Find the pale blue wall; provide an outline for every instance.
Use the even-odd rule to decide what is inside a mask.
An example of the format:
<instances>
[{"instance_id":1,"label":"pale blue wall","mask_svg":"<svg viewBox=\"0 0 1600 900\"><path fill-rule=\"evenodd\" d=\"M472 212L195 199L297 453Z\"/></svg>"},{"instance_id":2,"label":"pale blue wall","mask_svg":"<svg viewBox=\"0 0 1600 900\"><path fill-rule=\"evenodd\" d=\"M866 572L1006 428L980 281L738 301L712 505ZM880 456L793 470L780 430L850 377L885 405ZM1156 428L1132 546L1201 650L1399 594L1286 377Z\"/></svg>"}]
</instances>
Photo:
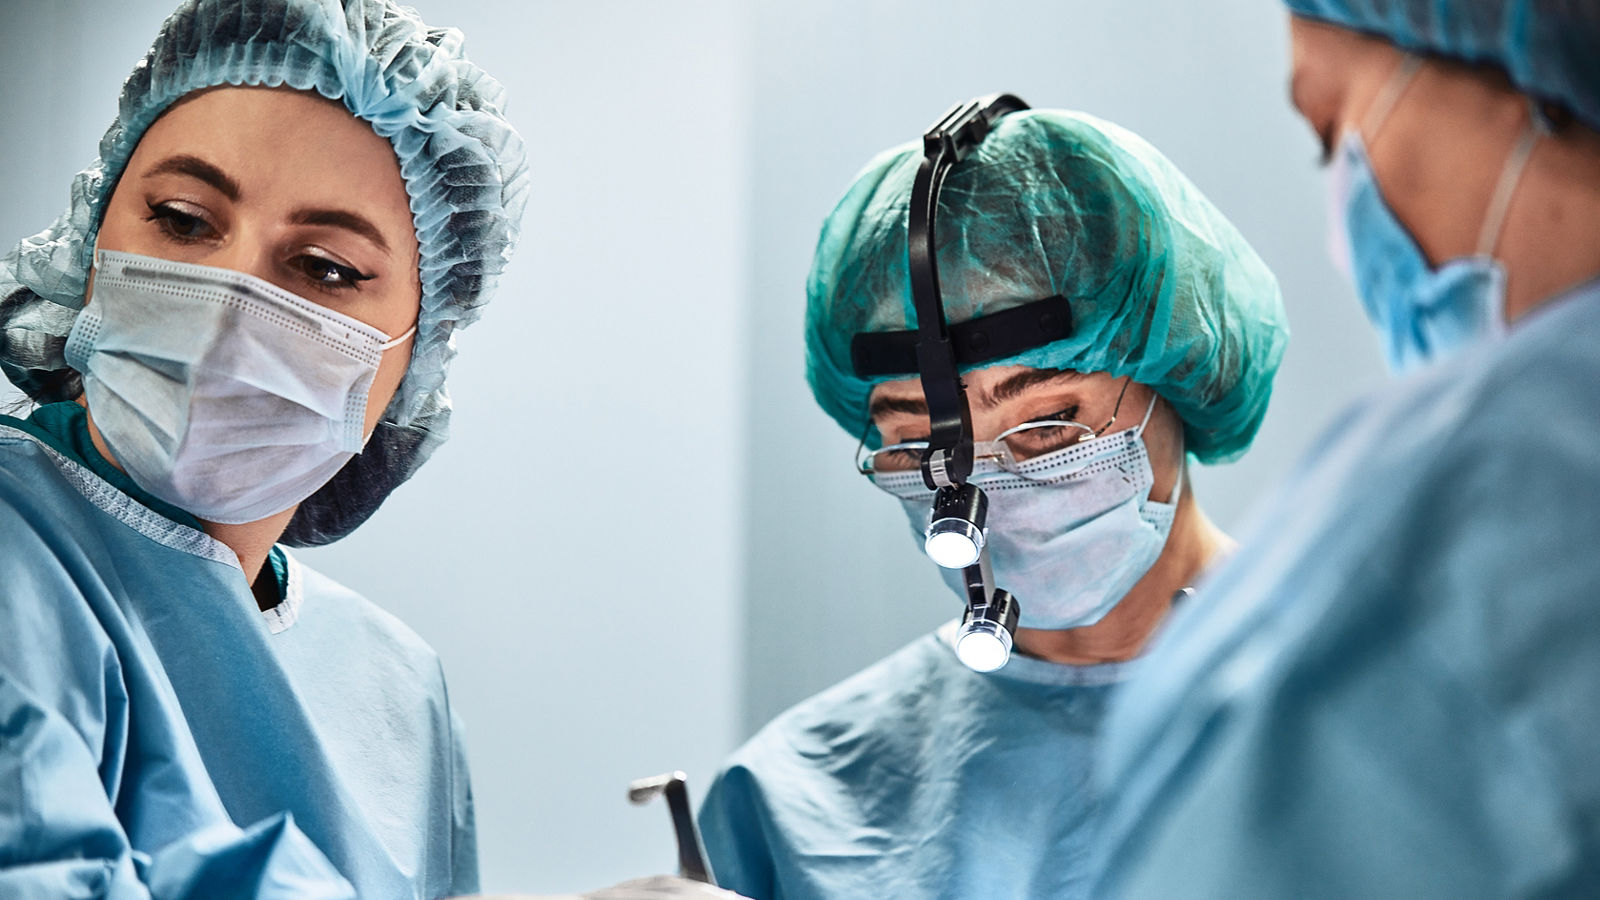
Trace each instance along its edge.
<instances>
[{"instance_id":1,"label":"pale blue wall","mask_svg":"<svg viewBox=\"0 0 1600 900\"><path fill-rule=\"evenodd\" d=\"M536 174L523 245L484 321L463 334L451 385L458 405L452 442L356 536L305 557L396 611L441 652L470 735L486 889L554 891L592 886L673 865L665 809L630 809L621 796L628 778L682 766L702 793L718 758L777 710L874 660L959 610L907 536L901 512L851 471L853 442L815 408L804 384L800 325L804 279L819 223L852 176L875 151L913 138L953 101L996 90L1013 90L1035 105L1083 108L1137 130L1174 159L1249 236L1282 280L1296 332L1257 452L1235 467L1197 473L1197 494L1224 525L1234 524L1330 417L1378 376L1377 354L1354 303L1324 259L1322 197L1312 141L1286 107L1284 16L1274 3L892 0L528 3L511 0L421 0L424 18L466 30L470 54L509 86L512 117L529 139ZM63 209L70 177L89 157L114 108L115 90L170 7L170 0L0 2L0 33L13 36L0 60L1 245L40 228Z\"/></svg>"}]
</instances>

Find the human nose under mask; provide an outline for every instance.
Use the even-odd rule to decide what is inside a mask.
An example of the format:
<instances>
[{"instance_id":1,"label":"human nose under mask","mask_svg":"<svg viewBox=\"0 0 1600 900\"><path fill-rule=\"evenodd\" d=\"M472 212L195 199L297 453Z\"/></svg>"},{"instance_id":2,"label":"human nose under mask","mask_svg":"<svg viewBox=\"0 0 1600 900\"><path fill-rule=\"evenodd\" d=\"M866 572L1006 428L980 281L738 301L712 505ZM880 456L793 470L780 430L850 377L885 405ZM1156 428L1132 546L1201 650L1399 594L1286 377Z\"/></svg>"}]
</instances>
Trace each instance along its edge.
<instances>
[{"instance_id":1,"label":"human nose under mask","mask_svg":"<svg viewBox=\"0 0 1600 900\"><path fill-rule=\"evenodd\" d=\"M1168 503L1149 500L1154 478L1143 436L1155 402L1154 396L1139 426L1100 436L1025 462L1009 473L992 462L979 462L971 479L989 498L987 542L995 585L1015 595L1020 606L1019 628L1058 630L1084 627L1100 621L1127 593L1159 558L1174 520L1182 478ZM899 498L919 546L929 519L932 493L921 483L920 472L874 475L875 484ZM947 584L964 601L968 595L960 569L940 569Z\"/></svg>"},{"instance_id":2,"label":"human nose under mask","mask_svg":"<svg viewBox=\"0 0 1600 900\"><path fill-rule=\"evenodd\" d=\"M374 328L241 272L97 249L93 296L70 331L65 353L68 363L81 373L92 419L119 463L143 490L204 520L232 524L259 520L294 506L321 486L364 446L367 397L384 351L406 340L411 330L393 340Z\"/></svg>"},{"instance_id":3,"label":"human nose under mask","mask_svg":"<svg viewBox=\"0 0 1600 900\"><path fill-rule=\"evenodd\" d=\"M1413 236L1385 201L1360 132L1351 129L1339 144L1329 173L1330 251L1334 263L1354 285L1368 317L1378 331L1388 367L1397 374L1450 355L1481 338L1502 336L1506 330L1505 301L1506 271L1492 255L1501 234L1514 190L1543 128L1541 118L1535 114L1505 162L1482 223L1476 250L1473 255L1453 259L1434 269ZM1375 137L1421 64L1409 57L1376 99L1361 130Z\"/></svg>"}]
</instances>

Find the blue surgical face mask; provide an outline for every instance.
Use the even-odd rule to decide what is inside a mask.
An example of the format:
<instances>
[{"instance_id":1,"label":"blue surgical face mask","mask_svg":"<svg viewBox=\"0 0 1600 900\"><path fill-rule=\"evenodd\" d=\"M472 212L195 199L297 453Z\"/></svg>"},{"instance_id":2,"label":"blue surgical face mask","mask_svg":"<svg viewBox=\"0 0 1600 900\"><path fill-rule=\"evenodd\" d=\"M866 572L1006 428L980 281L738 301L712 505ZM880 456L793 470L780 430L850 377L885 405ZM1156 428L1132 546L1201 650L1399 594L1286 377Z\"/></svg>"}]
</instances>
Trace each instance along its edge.
<instances>
[{"instance_id":1,"label":"blue surgical face mask","mask_svg":"<svg viewBox=\"0 0 1600 900\"><path fill-rule=\"evenodd\" d=\"M156 497L205 520L229 524L256 521L294 506L328 481L364 445L367 396L383 354L412 332L392 341L379 330L241 272L110 251L97 251L92 298L74 323L65 348L66 361L81 373L91 418L120 465L139 486Z\"/></svg>"},{"instance_id":2,"label":"blue surgical face mask","mask_svg":"<svg viewBox=\"0 0 1600 900\"><path fill-rule=\"evenodd\" d=\"M1431 266L1414 238L1384 199L1360 134L1352 129L1339 144L1330 170L1330 238L1334 263L1352 280L1368 317L1379 332L1388 366L1398 373L1447 356L1480 339L1502 336L1506 329L1505 304L1506 274L1502 265L1492 257L1513 192L1539 131L1530 127L1507 162L1481 228L1477 251L1473 255L1450 260L1437 268ZM1417 68L1416 61L1408 60L1376 100L1363 130L1375 135Z\"/></svg>"},{"instance_id":3,"label":"blue surgical face mask","mask_svg":"<svg viewBox=\"0 0 1600 900\"><path fill-rule=\"evenodd\" d=\"M1182 477L1169 503L1150 501L1153 473L1142 436L1150 414L1139 426L1085 441L1021 463L1009 473L992 462L978 462L971 478L988 496L987 539L995 585L1013 594L1020 606L1019 627L1056 630L1084 627L1098 622L1130 591L1160 556L1173 523ZM932 493L923 485L920 471L875 474L874 483L900 499L920 547L928 521ZM959 569L940 569L948 585L964 602L968 595Z\"/></svg>"}]
</instances>

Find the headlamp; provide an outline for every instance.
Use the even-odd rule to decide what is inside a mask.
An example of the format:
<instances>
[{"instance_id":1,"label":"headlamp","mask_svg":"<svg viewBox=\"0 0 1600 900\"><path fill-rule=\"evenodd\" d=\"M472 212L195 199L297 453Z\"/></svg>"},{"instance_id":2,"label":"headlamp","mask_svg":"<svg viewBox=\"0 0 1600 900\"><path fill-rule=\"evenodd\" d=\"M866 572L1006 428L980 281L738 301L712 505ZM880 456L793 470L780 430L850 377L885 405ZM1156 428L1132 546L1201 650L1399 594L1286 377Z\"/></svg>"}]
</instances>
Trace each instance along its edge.
<instances>
[{"instance_id":1,"label":"headlamp","mask_svg":"<svg viewBox=\"0 0 1600 900\"><path fill-rule=\"evenodd\" d=\"M982 491L970 482L957 486L942 487L936 492L929 524L925 533L925 549L929 557L941 567L954 569L965 568L978 562L984 546L984 529L988 502Z\"/></svg>"},{"instance_id":2,"label":"headlamp","mask_svg":"<svg viewBox=\"0 0 1600 900\"><path fill-rule=\"evenodd\" d=\"M907 228L908 266L917 324L915 331L857 334L852 342L852 360L858 377L918 373L930 417L930 437L919 464L924 484L935 492L924 544L927 555L941 567L964 570L969 602L956 643L957 657L975 671L993 671L1008 662L1019 614L1018 600L993 585L985 544L987 501L980 487L968 482L976 462L970 411L959 368L1013 355L1069 336L1073 327L1069 300L1057 295L951 326L946 321L940 290L935 236L940 190L951 168L982 143L996 121L1008 113L1028 109L1028 105L1012 94L995 94L955 105L923 134L923 157L912 186Z\"/></svg>"},{"instance_id":3,"label":"headlamp","mask_svg":"<svg viewBox=\"0 0 1600 900\"><path fill-rule=\"evenodd\" d=\"M969 604L954 643L954 650L959 660L969 668L979 672L989 672L1001 668L1008 662L1019 612L1018 605L1008 592L996 589L992 592L988 603L981 605Z\"/></svg>"}]
</instances>

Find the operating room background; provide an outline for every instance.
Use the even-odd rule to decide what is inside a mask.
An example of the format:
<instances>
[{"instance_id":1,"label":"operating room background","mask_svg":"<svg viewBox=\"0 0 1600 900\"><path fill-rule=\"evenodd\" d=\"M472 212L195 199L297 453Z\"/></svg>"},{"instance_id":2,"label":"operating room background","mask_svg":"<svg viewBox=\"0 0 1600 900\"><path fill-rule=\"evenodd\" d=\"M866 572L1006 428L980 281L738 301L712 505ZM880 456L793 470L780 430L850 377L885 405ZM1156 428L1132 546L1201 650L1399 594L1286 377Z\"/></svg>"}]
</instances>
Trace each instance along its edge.
<instances>
[{"instance_id":1,"label":"operating room background","mask_svg":"<svg viewBox=\"0 0 1600 900\"><path fill-rule=\"evenodd\" d=\"M454 705L468 724L485 890L574 890L673 867L666 809L630 809L622 793L628 779L682 767L699 797L723 756L775 713L959 614L960 606L917 550L899 507L853 473L854 439L815 408L803 379L803 286L819 224L852 176L876 151L914 138L954 101L1001 89L1037 105L1079 108L1125 124L1164 151L1229 215L1280 277L1295 333L1256 450L1235 466L1194 471L1195 493L1223 527L1236 527L1321 430L1380 378L1379 356L1352 297L1323 254L1326 220L1313 140L1288 109L1285 13L1274 2L853 0L526 2L522 0L417 0L426 21L463 28L471 56L508 86L511 117L529 143L535 182L520 249L482 323L462 333L450 384L457 406L451 442L355 536L300 556L369 596L413 626L444 658ZM36 233L65 208L70 177L85 164L115 109L115 93L174 0L0 0L0 32L13 38L0 61L1 160L0 242Z\"/></svg>"}]
</instances>

